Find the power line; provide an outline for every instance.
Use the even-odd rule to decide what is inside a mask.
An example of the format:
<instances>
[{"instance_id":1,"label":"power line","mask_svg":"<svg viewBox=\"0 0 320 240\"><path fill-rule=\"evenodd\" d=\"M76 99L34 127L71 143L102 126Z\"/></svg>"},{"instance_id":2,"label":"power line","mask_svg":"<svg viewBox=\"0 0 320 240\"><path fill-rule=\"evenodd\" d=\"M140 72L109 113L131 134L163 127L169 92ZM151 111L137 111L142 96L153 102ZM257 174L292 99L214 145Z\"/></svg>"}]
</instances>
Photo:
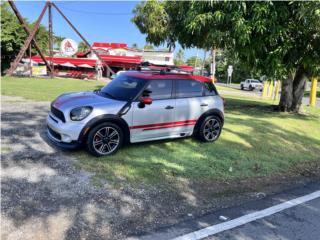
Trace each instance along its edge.
<instances>
[{"instance_id":1,"label":"power line","mask_svg":"<svg viewBox=\"0 0 320 240\"><path fill-rule=\"evenodd\" d=\"M108 16L117 15L133 15L133 13L119 13L97 12L86 11L73 9L65 7L63 7L59 6L59 8L69 11L70 11L83 14L98 15L104 15Z\"/></svg>"}]
</instances>

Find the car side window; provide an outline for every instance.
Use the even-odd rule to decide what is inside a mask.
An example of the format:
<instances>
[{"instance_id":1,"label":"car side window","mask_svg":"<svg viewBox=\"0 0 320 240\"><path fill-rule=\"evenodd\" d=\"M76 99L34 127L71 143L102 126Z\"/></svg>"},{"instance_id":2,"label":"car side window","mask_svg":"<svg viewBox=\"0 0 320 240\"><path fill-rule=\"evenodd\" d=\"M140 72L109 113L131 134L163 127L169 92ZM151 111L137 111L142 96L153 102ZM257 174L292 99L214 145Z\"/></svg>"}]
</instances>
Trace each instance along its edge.
<instances>
[{"instance_id":1,"label":"car side window","mask_svg":"<svg viewBox=\"0 0 320 240\"><path fill-rule=\"evenodd\" d=\"M201 82L193 80L176 80L176 97L178 98L195 97L199 97L203 95L202 93L203 91L203 86Z\"/></svg>"},{"instance_id":2,"label":"car side window","mask_svg":"<svg viewBox=\"0 0 320 240\"><path fill-rule=\"evenodd\" d=\"M172 80L151 80L147 88L145 89L144 94L150 96L153 100L168 99L172 97Z\"/></svg>"}]
</instances>

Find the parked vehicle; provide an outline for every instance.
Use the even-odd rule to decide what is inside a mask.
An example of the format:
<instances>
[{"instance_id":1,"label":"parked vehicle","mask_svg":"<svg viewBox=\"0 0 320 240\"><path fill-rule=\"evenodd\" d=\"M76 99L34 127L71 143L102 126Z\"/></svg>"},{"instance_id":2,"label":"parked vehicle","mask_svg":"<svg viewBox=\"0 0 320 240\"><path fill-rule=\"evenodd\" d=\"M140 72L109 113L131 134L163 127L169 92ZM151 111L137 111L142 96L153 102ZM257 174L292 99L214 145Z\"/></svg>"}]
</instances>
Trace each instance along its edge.
<instances>
[{"instance_id":1,"label":"parked vehicle","mask_svg":"<svg viewBox=\"0 0 320 240\"><path fill-rule=\"evenodd\" d=\"M253 79L246 79L246 80L241 82L240 85L241 90L247 89L251 91L256 90L254 89L261 91L262 91L263 87L263 85L259 80Z\"/></svg>"},{"instance_id":2,"label":"parked vehicle","mask_svg":"<svg viewBox=\"0 0 320 240\"><path fill-rule=\"evenodd\" d=\"M223 99L219 95L211 79L205 77L173 73L134 71L128 71L120 75L102 89L91 92L65 93L52 102L50 111L47 118L47 132L50 139L59 146L67 148L76 148L82 144L86 145L89 152L96 156L105 156L116 152L122 144L128 142L132 143L163 139L184 137L193 135L205 142L213 142L219 138L224 122L224 106Z\"/></svg>"}]
</instances>

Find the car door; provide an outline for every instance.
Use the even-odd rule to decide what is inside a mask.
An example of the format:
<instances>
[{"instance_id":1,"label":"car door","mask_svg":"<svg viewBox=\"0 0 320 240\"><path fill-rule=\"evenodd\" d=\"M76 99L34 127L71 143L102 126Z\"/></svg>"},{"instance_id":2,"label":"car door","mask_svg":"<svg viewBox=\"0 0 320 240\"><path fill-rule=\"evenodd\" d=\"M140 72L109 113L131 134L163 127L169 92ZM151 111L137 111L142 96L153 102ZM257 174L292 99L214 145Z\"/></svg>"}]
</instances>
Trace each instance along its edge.
<instances>
[{"instance_id":1,"label":"car door","mask_svg":"<svg viewBox=\"0 0 320 240\"><path fill-rule=\"evenodd\" d=\"M195 80L175 80L176 88L176 101L175 122L179 122L180 126L175 128L174 131L178 134L187 136L192 134L193 130L197 120L203 113L209 109L209 102L203 96L203 83Z\"/></svg>"},{"instance_id":2,"label":"car door","mask_svg":"<svg viewBox=\"0 0 320 240\"><path fill-rule=\"evenodd\" d=\"M245 82L245 88L249 88L250 80L247 79Z\"/></svg>"},{"instance_id":3,"label":"car door","mask_svg":"<svg viewBox=\"0 0 320 240\"><path fill-rule=\"evenodd\" d=\"M173 85L173 81L165 79L166 80L150 80L149 84L143 94L148 96L152 98L152 104L143 106L138 102L134 102L132 111L133 111L132 125L130 128L131 138L131 142L136 142L143 141L160 139L168 137L171 135L171 128L173 123L175 107L175 100L172 96Z\"/></svg>"}]
</instances>

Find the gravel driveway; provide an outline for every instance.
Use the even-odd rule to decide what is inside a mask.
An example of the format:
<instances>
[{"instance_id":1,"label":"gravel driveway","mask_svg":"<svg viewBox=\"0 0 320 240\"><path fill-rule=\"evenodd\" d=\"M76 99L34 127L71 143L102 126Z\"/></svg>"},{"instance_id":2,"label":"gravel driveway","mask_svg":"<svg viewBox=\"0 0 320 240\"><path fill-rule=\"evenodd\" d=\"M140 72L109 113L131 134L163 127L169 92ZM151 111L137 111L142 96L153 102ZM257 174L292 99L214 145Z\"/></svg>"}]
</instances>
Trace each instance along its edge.
<instances>
[{"instance_id":1,"label":"gravel driveway","mask_svg":"<svg viewBox=\"0 0 320 240\"><path fill-rule=\"evenodd\" d=\"M241 202L263 196L258 192L263 188L266 193L271 193L284 186L292 187L296 180L281 176L268 179L251 179L229 183L210 182L206 183L195 183L185 182L179 187L175 187L173 191L150 186L126 186L126 183L110 184L106 182L100 187L95 187L90 180L93 173L84 172L74 167L77 161L75 152L65 152L52 146L45 135L45 120L50 104L46 102L35 102L16 97L2 96L2 121L1 128L2 132L1 193L1 239L38 239L121 239L150 232L157 228L166 226L204 214L219 208L240 204ZM304 183L298 178L297 182Z\"/></svg>"},{"instance_id":2,"label":"gravel driveway","mask_svg":"<svg viewBox=\"0 0 320 240\"><path fill-rule=\"evenodd\" d=\"M49 108L49 102L39 102L27 101L17 97L8 97L2 96L2 152L1 191L2 197L1 212L2 220L1 239L60 239L113 239L122 238L130 221L136 220L142 212L142 202L133 196L128 194L123 190L101 188L96 188L90 184L90 174L76 169L72 166L75 160L70 154L55 148L48 142L45 132L45 118ZM134 211L134 217L130 216Z\"/></svg>"},{"instance_id":3,"label":"gravel driveway","mask_svg":"<svg viewBox=\"0 0 320 240\"><path fill-rule=\"evenodd\" d=\"M90 182L91 173L82 171L74 167L77 161L75 152L65 152L51 145L46 136L45 129L45 119L50 106L49 102L36 102L16 97L2 96L2 149L1 192L2 196L1 213L2 219L1 239L33 239L122 239L126 237L150 230L163 224L174 224L181 216L187 216L190 204L188 200L190 193L186 192L168 193L164 190L140 187L132 188L122 183L115 187L106 183L101 187L96 187Z\"/></svg>"}]
</instances>

